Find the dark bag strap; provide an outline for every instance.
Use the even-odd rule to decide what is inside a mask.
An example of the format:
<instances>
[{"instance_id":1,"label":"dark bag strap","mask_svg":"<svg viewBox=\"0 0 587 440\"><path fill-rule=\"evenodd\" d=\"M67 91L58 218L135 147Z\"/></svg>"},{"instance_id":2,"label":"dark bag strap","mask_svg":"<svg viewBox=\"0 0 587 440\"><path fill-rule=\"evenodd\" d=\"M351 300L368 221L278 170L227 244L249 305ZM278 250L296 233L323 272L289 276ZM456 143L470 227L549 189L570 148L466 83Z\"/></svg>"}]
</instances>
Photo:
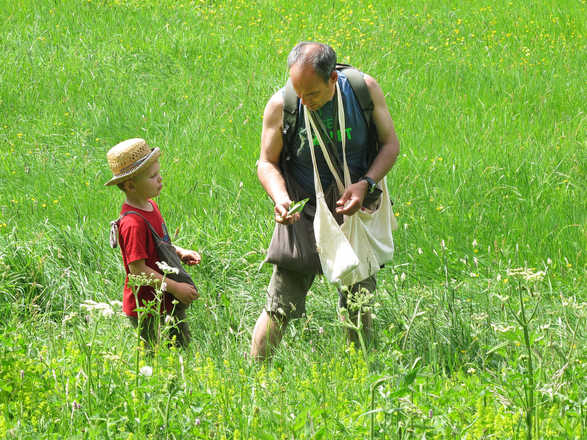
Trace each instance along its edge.
<instances>
[{"instance_id":1,"label":"dark bag strap","mask_svg":"<svg viewBox=\"0 0 587 440\"><path fill-rule=\"evenodd\" d=\"M128 214L134 214L142 218L150 230L155 240L164 241L155 230L148 220L141 214L135 211L125 211L119 218L115 220L110 222L111 227L110 230L110 246L115 249L118 245L118 233L120 221Z\"/></svg>"},{"instance_id":2,"label":"dark bag strap","mask_svg":"<svg viewBox=\"0 0 587 440\"><path fill-rule=\"evenodd\" d=\"M175 267L180 271L177 274L171 273L166 276L171 279L180 282L188 283L195 287L195 285L190 275L184 269L178 256L176 255L174 247L170 241L167 241L160 237L148 220L141 214L135 211L126 211L116 220L111 222L110 241L111 247L115 248L118 243L118 229L120 221L128 214L133 214L142 218L150 230L154 239L159 258L166 262L170 265Z\"/></svg>"},{"instance_id":3,"label":"dark bag strap","mask_svg":"<svg viewBox=\"0 0 587 440\"><path fill-rule=\"evenodd\" d=\"M164 241L155 230L153 226L150 223L143 215L138 212L134 211L127 211L121 215L118 221L122 220L126 215L130 214L134 214L142 218L152 233L152 234L156 239Z\"/></svg>"}]
</instances>

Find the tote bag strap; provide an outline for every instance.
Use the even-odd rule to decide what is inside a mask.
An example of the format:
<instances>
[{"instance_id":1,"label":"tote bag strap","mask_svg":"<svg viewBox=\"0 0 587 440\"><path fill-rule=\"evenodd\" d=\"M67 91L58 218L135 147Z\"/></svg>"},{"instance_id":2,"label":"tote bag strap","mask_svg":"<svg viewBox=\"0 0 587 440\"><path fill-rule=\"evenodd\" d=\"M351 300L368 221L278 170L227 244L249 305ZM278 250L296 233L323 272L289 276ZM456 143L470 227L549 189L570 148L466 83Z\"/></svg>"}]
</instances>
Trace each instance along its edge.
<instances>
[{"instance_id":1,"label":"tote bag strap","mask_svg":"<svg viewBox=\"0 0 587 440\"><path fill-rule=\"evenodd\" d=\"M312 131L314 131L324 157L327 164L336 182L338 189L341 194L344 192L344 188L351 183L346 157L346 148L345 125L344 110L340 90L337 82L335 85L336 87L339 124L341 132L344 168L344 178L345 184L342 183L340 176L333 164L330 156L314 120L308 108L304 107L304 117L307 135L311 153L314 168L315 180L315 186L316 194L324 194L319 177L312 139Z\"/></svg>"}]
</instances>

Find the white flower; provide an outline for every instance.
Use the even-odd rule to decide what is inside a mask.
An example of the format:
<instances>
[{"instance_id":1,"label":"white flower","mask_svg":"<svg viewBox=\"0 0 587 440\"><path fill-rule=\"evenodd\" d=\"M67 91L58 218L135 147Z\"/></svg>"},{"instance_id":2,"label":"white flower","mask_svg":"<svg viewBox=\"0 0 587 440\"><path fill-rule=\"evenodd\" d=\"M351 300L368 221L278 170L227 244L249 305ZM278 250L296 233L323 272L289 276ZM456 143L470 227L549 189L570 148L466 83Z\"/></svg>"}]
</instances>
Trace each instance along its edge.
<instances>
[{"instance_id":1,"label":"white flower","mask_svg":"<svg viewBox=\"0 0 587 440\"><path fill-rule=\"evenodd\" d=\"M502 333L504 333L515 330L515 327L510 325L506 325L497 323L491 323L491 327L492 327L494 331Z\"/></svg>"},{"instance_id":2,"label":"white flower","mask_svg":"<svg viewBox=\"0 0 587 440\"><path fill-rule=\"evenodd\" d=\"M535 272L532 268L516 268L507 270L507 275L513 277L519 277L523 278L528 281L539 281L543 279L545 275L545 271L539 271Z\"/></svg>"},{"instance_id":3,"label":"white flower","mask_svg":"<svg viewBox=\"0 0 587 440\"><path fill-rule=\"evenodd\" d=\"M106 303L102 303L96 302L92 300L87 300L82 303L80 307L90 312L95 311L99 313L104 317L108 317L113 316L114 312L110 304Z\"/></svg>"},{"instance_id":4,"label":"white flower","mask_svg":"<svg viewBox=\"0 0 587 440\"><path fill-rule=\"evenodd\" d=\"M177 274L179 273L179 269L175 267L170 266L164 261L157 261L156 263L160 270L161 270L166 274L172 273Z\"/></svg>"},{"instance_id":5,"label":"white flower","mask_svg":"<svg viewBox=\"0 0 587 440\"><path fill-rule=\"evenodd\" d=\"M145 376L146 377L151 377L153 372L153 371L152 367L148 366L142 366L139 371L141 375Z\"/></svg>"},{"instance_id":6,"label":"white flower","mask_svg":"<svg viewBox=\"0 0 587 440\"><path fill-rule=\"evenodd\" d=\"M122 308L122 302L117 300L112 300L114 301L110 301L110 305L113 307Z\"/></svg>"}]
</instances>

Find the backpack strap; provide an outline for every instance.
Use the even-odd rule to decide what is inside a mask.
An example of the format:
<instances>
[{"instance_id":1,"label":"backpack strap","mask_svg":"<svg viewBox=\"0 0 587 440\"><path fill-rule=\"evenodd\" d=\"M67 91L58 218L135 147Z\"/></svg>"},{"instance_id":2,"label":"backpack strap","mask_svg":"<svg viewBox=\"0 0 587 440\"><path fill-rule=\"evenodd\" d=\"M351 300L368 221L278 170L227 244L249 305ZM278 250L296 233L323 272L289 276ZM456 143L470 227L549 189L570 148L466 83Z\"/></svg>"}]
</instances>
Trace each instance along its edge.
<instances>
[{"instance_id":1,"label":"backpack strap","mask_svg":"<svg viewBox=\"0 0 587 440\"><path fill-rule=\"evenodd\" d=\"M298 107L299 98L297 96L290 79L289 78L284 89L283 120L282 124L283 152L291 144L294 136L297 123Z\"/></svg>"},{"instance_id":2,"label":"backpack strap","mask_svg":"<svg viewBox=\"0 0 587 440\"><path fill-rule=\"evenodd\" d=\"M337 64L336 69L345 74L358 101L367 125L370 130L372 121L372 115L374 108L373 102L362 73L355 68L347 64Z\"/></svg>"},{"instance_id":3,"label":"backpack strap","mask_svg":"<svg viewBox=\"0 0 587 440\"><path fill-rule=\"evenodd\" d=\"M111 227L110 230L110 246L115 249L118 245L118 234L120 221L126 216L130 214L136 215L142 218L150 230L155 239L162 240L161 238L150 223L143 215L138 212L134 211L127 211L122 214L119 218L115 220L110 222Z\"/></svg>"}]
</instances>

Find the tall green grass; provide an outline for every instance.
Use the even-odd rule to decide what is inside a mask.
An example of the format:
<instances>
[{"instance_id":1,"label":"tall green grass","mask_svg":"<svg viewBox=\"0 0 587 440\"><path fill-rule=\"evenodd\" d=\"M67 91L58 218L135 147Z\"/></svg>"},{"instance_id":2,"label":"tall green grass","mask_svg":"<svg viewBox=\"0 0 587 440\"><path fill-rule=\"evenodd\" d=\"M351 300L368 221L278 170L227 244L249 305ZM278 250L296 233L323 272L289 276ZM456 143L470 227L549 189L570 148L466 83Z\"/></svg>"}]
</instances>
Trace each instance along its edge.
<instances>
[{"instance_id":1,"label":"tall green grass","mask_svg":"<svg viewBox=\"0 0 587 440\"><path fill-rule=\"evenodd\" d=\"M457 438L582 438L585 434L585 119L585 5L577 1L527 3L377 2L354 0L325 2L93 0L37 1L0 1L0 353L0 438L139 438ZM263 305L271 268L259 268L273 228L272 207L256 178L262 113L268 98L286 82L286 54L300 40L321 40L334 46L342 62L349 62L375 77L383 88L401 143L401 154L388 180L398 221L395 262L380 272L376 312L377 343L366 358L346 346L336 314L336 289L317 279L308 300L308 316L291 326L272 363L260 366L246 359L252 327ZM153 376L141 376L135 390L133 331L122 317L88 316L79 305L86 299L107 302L120 299L123 275L119 254L108 246L108 222L117 217L123 193L103 186L110 174L105 158L107 150L122 139L139 136L162 149L163 190L158 202L178 245L200 250L203 264L190 270L203 296L188 311L195 341L186 353L163 348ZM519 321L521 303L527 312L536 309L527 344ZM540 281L527 280L510 271L519 268L546 272ZM530 387L536 400L528 406ZM530 375L528 357L535 361Z\"/></svg>"}]
</instances>

